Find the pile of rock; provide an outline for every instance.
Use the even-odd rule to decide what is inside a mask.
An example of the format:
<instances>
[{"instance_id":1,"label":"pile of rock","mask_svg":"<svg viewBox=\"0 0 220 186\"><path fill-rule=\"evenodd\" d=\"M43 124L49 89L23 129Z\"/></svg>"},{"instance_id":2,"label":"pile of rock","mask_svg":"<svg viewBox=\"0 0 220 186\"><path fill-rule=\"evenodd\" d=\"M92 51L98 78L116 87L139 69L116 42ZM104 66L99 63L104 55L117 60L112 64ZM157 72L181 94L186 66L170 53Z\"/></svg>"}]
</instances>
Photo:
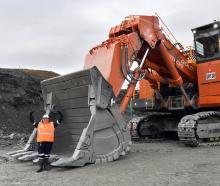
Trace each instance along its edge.
<instances>
[{"instance_id":1,"label":"pile of rock","mask_svg":"<svg viewBox=\"0 0 220 186\"><path fill-rule=\"evenodd\" d=\"M48 78L57 76L58 74L52 72L35 70L19 69L0 69L0 138L6 138L11 139L19 138L21 139L29 135L33 128L29 120L29 115L30 111L36 110L43 109L43 102L41 90L40 85L40 81Z\"/></svg>"}]
</instances>

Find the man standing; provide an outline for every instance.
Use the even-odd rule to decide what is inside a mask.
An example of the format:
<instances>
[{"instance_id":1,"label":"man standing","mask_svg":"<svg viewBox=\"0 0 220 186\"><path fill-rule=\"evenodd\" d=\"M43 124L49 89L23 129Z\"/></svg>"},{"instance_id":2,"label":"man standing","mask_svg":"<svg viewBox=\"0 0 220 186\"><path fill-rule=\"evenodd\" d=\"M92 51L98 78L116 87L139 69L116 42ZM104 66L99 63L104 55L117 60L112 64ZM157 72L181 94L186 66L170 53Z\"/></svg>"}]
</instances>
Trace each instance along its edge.
<instances>
[{"instance_id":1,"label":"man standing","mask_svg":"<svg viewBox=\"0 0 220 186\"><path fill-rule=\"evenodd\" d=\"M54 143L54 136L55 128L60 124L61 120L61 116L60 115L60 119L58 119L56 123L50 121L49 115L45 114L42 118L42 120L38 123L34 123L34 125L37 129L37 136L38 148L39 166L40 167L37 171L37 172L41 172L44 170L49 170L49 166L48 161L49 163L49 158L53 143ZM59 114L61 114L60 112Z\"/></svg>"}]
</instances>

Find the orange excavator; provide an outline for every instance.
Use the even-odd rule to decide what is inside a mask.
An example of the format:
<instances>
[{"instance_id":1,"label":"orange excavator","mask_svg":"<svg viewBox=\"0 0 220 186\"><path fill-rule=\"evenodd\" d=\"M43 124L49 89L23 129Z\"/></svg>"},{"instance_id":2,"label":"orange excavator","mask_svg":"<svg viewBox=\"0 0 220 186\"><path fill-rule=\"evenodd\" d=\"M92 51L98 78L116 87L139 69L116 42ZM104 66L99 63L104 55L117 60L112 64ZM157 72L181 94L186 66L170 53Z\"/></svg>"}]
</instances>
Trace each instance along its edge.
<instances>
[{"instance_id":1,"label":"orange excavator","mask_svg":"<svg viewBox=\"0 0 220 186\"><path fill-rule=\"evenodd\" d=\"M215 144L219 143L219 114L218 109L220 102L219 98L220 90L218 86L218 65L220 65L220 50L219 22L215 21L213 23L192 29L194 36L194 41L195 49L189 46L186 50L177 42L175 38L163 22L159 16L158 17L162 23L165 35L169 39L168 44L172 37L174 41L172 43L174 48L169 48L169 45L164 42L170 57L173 61L177 71L182 79L181 85L173 85L172 82L167 82L168 76L163 74L168 69L163 65L155 66L155 60L152 65L150 60L150 68L154 78L145 78L140 81L139 86L139 98L132 100L133 109L137 112L139 116L132 119L129 123L129 127L132 138L154 137L158 137L171 132L177 133L179 140L187 145L194 146L205 144ZM176 49L182 54L173 54ZM189 68L191 78L187 74Z\"/></svg>"},{"instance_id":2,"label":"orange excavator","mask_svg":"<svg viewBox=\"0 0 220 186\"><path fill-rule=\"evenodd\" d=\"M195 146L208 141L218 141L220 136L219 130L220 126L218 109L220 105L220 90L218 86L220 81L219 67L220 67L219 39L220 23L216 22L197 28L193 29L195 44L195 49L185 50L181 44L171 39L170 35L166 32L162 22L158 16L151 16L133 15L127 17L118 25L111 28L108 39L90 50L85 59L84 70L42 81L42 89L45 106L45 113L49 114L61 112L63 116L62 125L56 130L55 141L51 158L54 166L82 166L88 163L108 162L118 159L120 155L125 155L129 150L131 145L127 125L122 116L133 96L136 86L139 81L141 86L140 95L144 95L143 91L150 90L141 85L145 85L151 89L151 98L145 101L145 111L151 112L151 117L155 122L149 122L144 115L136 122L130 122L129 126L138 131L139 135L146 136L150 133L158 134L172 119L180 123L171 122L170 128L176 128L180 140L187 144ZM20 160L32 160L37 157L35 142L36 131L34 130L24 149L10 154ZM128 83L127 89L119 107L115 102L126 79Z\"/></svg>"}]
</instances>

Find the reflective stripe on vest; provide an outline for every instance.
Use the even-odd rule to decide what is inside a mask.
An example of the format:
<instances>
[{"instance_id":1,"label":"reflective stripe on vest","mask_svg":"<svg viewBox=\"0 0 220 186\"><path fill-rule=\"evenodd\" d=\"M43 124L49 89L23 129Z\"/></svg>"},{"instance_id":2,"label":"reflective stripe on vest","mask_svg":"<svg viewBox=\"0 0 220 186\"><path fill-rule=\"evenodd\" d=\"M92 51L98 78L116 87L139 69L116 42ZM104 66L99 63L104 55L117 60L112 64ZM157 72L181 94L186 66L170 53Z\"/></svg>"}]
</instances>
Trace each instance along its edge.
<instances>
[{"instance_id":1,"label":"reflective stripe on vest","mask_svg":"<svg viewBox=\"0 0 220 186\"><path fill-rule=\"evenodd\" d=\"M38 125L37 132L37 142L54 142L54 132L55 130L53 122L45 123L40 122Z\"/></svg>"}]
</instances>

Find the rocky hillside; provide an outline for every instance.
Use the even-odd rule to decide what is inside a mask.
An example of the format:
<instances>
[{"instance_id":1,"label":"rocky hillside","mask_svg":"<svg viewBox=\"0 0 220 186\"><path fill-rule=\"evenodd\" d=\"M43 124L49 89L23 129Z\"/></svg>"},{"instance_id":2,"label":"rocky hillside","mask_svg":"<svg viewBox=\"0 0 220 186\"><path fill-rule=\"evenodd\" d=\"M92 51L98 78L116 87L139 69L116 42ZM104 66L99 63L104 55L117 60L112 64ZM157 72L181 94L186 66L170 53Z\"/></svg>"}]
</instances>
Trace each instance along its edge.
<instances>
[{"instance_id":1,"label":"rocky hillside","mask_svg":"<svg viewBox=\"0 0 220 186\"><path fill-rule=\"evenodd\" d=\"M41 93L40 82L45 79L57 76L59 75L53 72L36 70L20 69L0 69L0 132L6 135L14 133L28 133L32 130L32 126L29 120L29 112L33 110L38 110L43 108L43 101Z\"/></svg>"}]
</instances>

